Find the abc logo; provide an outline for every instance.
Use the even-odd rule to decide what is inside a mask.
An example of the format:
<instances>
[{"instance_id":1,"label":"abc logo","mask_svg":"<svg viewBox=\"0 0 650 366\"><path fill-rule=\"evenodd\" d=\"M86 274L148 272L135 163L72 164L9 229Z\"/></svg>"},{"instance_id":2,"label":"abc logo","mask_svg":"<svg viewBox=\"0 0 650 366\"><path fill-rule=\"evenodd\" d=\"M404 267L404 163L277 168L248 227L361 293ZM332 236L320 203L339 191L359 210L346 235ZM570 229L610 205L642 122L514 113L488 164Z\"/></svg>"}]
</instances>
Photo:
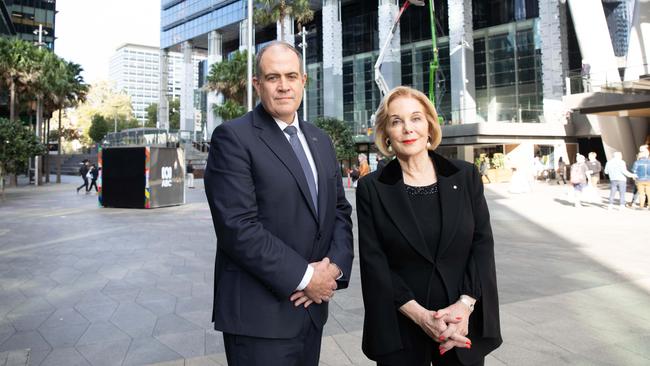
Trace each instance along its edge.
<instances>
[{"instance_id":1,"label":"abc logo","mask_svg":"<svg viewBox=\"0 0 650 366\"><path fill-rule=\"evenodd\" d=\"M166 166L161 168L161 174L162 182L161 186L164 187L171 187L172 185L172 167L168 166Z\"/></svg>"}]
</instances>

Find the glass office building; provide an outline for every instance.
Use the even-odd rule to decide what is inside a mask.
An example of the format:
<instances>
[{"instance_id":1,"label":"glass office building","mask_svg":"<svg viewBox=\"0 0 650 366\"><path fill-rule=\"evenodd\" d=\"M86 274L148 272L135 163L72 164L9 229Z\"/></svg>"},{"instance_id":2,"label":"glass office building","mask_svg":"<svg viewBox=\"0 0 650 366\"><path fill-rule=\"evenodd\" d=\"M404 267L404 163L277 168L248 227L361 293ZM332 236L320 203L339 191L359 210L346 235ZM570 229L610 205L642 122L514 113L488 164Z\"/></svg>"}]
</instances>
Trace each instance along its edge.
<instances>
[{"instance_id":1,"label":"glass office building","mask_svg":"<svg viewBox=\"0 0 650 366\"><path fill-rule=\"evenodd\" d=\"M154 103L158 103L160 84L159 59L159 49L155 47L132 44L124 44L118 48L111 58L109 66L109 79L114 82L117 90L126 92L131 98L134 117L144 125L147 119L147 107ZM180 98L183 73L183 59L180 53L170 52L168 65L167 94L171 100ZM193 81L194 90L198 89L199 70L197 66L204 58L197 54L193 58Z\"/></svg>"},{"instance_id":2,"label":"glass office building","mask_svg":"<svg viewBox=\"0 0 650 366\"><path fill-rule=\"evenodd\" d=\"M5 0L4 2L8 11L10 14L15 31L15 35L22 39L32 42L37 43L39 39L39 25L42 25L43 34L42 35L42 41L47 48L54 50L55 29L56 0Z\"/></svg>"},{"instance_id":3,"label":"glass office building","mask_svg":"<svg viewBox=\"0 0 650 366\"><path fill-rule=\"evenodd\" d=\"M573 143L577 140L566 131L567 111L562 102L565 91L565 78L579 67L581 57L568 4L552 0L434 0L436 15L435 23L440 69L437 78L437 108L443 123L443 150L446 154L469 160L482 151L511 152L523 141L527 141L526 154L558 149L566 155L566 142ZM381 94L374 80L374 66L388 26L397 13L403 1L390 0L315 0L310 2L315 12L314 20L306 25L307 116L310 121L320 116L337 117L347 122L355 134L360 151L373 150L373 115L381 100ZM233 52L246 47L246 0L162 0L161 45L164 51L182 51L187 49L208 54L204 71ZM433 58L431 23L427 7L411 6L405 11L396 34L398 54L381 67L391 86L408 85L427 93L429 89L429 64ZM624 2L602 1L609 4L607 18L612 27L624 28L620 20L626 17ZM276 38L276 25L255 28L256 48ZM614 31L618 53L624 40ZM206 136L220 121L207 124ZM293 40L297 46L302 40L297 36ZM206 108L212 103L209 96Z\"/></svg>"}]
</instances>

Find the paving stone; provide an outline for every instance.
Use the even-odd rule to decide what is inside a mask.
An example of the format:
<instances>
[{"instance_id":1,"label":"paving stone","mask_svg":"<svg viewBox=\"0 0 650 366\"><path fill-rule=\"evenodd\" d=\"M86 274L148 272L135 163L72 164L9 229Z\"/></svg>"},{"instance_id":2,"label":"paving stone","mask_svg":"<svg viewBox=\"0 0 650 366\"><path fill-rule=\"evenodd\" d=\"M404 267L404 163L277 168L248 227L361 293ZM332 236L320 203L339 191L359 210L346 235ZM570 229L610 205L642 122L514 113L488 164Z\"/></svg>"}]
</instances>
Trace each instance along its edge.
<instances>
[{"instance_id":1,"label":"paving stone","mask_svg":"<svg viewBox=\"0 0 650 366\"><path fill-rule=\"evenodd\" d=\"M140 302L138 303L156 315L160 316L174 313L176 306L176 298L174 297L173 299L169 300L152 301Z\"/></svg>"},{"instance_id":2,"label":"paving stone","mask_svg":"<svg viewBox=\"0 0 650 366\"><path fill-rule=\"evenodd\" d=\"M4 342L14 334L16 333L16 329L10 324L0 324L0 345Z\"/></svg>"},{"instance_id":3,"label":"paving stone","mask_svg":"<svg viewBox=\"0 0 650 366\"><path fill-rule=\"evenodd\" d=\"M130 340L130 336L111 323L107 322L99 322L91 324L77 342L76 345L79 346L89 345L106 342Z\"/></svg>"},{"instance_id":4,"label":"paving stone","mask_svg":"<svg viewBox=\"0 0 650 366\"><path fill-rule=\"evenodd\" d=\"M150 336L156 323L157 317L150 311L138 304L134 303L121 303L110 319L111 322L132 337L135 338Z\"/></svg>"},{"instance_id":5,"label":"paving stone","mask_svg":"<svg viewBox=\"0 0 650 366\"><path fill-rule=\"evenodd\" d=\"M110 303L90 304L83 303L75 305L75 308L83 317L87 319L91 322L104 321L108 321L111 317L118 306L117 303Z\"/></svg>"},{"instance_id":6,"label":"paving stone","mask_svg":"<svg viewBox=\"0 0 650 366\"><path fill-rule=\"evenodd\" d=\"M51 316L52 312L47 312L45 313L34 313L29 315L11 316L7 316L7 320L11 321L14 328L19 331L25 331L38 329L41 325L44 322Z\"/></svg>"},{"instance_id":7,"label":"paving stone","mask_svg":"<svg viewBox=\"0 0 650 366\"><path fill-rule=\"evenodd\" d=\"M7 314L8 316L15 317L26 315L45 313L50 313L56 310L53 306L42 297L34 297L25 300L14 308L15 309Z\"/></svg>"},{"instance_id":8,"label":"paving stone","mask_svg":"<svg viewBox=\"0 0 650 366\"><path fill-rule=\"evenodd\" d=\"M29 366L29 350L13 350L15 351L0 352L0 365L5 366Z\"/></svg>"},{"instance_id":9,"label":"paving stone","mask_svg":"<svg viewBox=\"0 0 650 366\"><path fill-rule=\"evenodd\" d=\"M183 358L178 354L154 338L139 338L133 340L130 346L123 364L125 366L131 366L142 365L161 362L177 360Z\"/></svg>"},{"instance_id":10,"label":"paving stone","mask_svg":"<svg viewBox=\"0 0 650 366\"><path fill-rule=\"evenodd\" d=\"M136 299L136 302L141 304L145 302L158 301L167 301L176 302L176 296L173 295L163 290L156 288L143 288L138 295Z\"/></svg>"},{"instance_id":11,"label":"paving stone","mask_svg":"<svg viewBox=\"0 0 650 366\"><path fill-rule=\"evenodd\" d=\"M48 348L46 349L30 349L30 366L39 366L46 357L52 352L52 348Z\"/></svg>"},{"instance_id":12,"label":"paving stone","mask_svg":"<svg viewBox=\"0 0 650 366\"><path fill-rule=\"evenodd\" d=\"M0 351L9 351L19 349L42 350L51 348L41 335L36 331L27 331L25 332L16 332L3 343L0 346Z\"/></svg>"},{"instance_id":13,"label":"paving stone","mask_svg":"<svg viewBox=\"0 0 650 366\"><path fill-rule=\"evenodd\" d=\"M77 351L87 360L91 363L92 366L121 366L131 343L131 340L127 338L122 340L115 340L111 341L107 340L102 340L101 342L92 344L80 345L76 347Z\"/></svg>"},{"instance_id":14,"label":"paving stone","mask_svg":"<svg viewBox=\"0 0 650 366\"><path fill-rule=\"evenodd\" d=\"M46 328L52 328L75 325L82 325L87 326L89 323L87 319L80 314L73 308L66 308L55 311L39 328L41 329Z\"/></svg>"},{"instance_id":15,"label":"paving stone","mask_svg":"<svg viewBox=\"0 0 650 366\"><path fill-rule=\"evenodd\" d=\"M209 355L219 353L225 352L225 348L223 342L223 336L221 332L213 329L205 330L205 354Z\"/></svg>"},{"instance_id":16,"label":"paving stone","mask_svg":"<svg viewBox=\"0 0 650 366\"><path fill-rule=\"evenodd\" d=\"M183 318L188 320L194 324L204 329L209 330L214 329L213 324L211 319L212 313L211 311L197 311L193 312L183 313L178 313L179 316Z\"/></svg>"},{"instance_id":17,"label":"paving stone","mask_svg":"<svg viewBox=\"0 0 650 366\"><path fill-rule=\"evenodd\" d=\"M82 272L70 267L64 267L58 269L50 274L49 277L60 284L68 284L72 283L76 280L81 276Z\"/></svg>"},{"instance_id":18,"label":"paving stone","mask_svg":"<svg viewBox=\"0 0 650 366\"><path fill-rule=\"evenodd\" d=\"M184 358L190 358L205 355L205 333L203 329L196 331L171 333L156 335L155 336L158 340L180 355Z\"/></svg>"},{"instance_id":19,"label":"paving stone","mask_svg":"<svg viewBox=\"0 0 650 366\"><path fill-rule=\"evenodd\" d=\"M71 325L52 328L43 328L39 329L39 332L50 345L55 349L72 347L76 344L78 340L85 332L89 325Z\"/></svg>"},{"instance_id":20,"label":"paving stone","mask_svg":"<svg viewBox=\"0 0 650 366\"><path fill-rule=\"evenodd\" d=\"M200 297L191 297L179 298L177 303L176 310L177 313L185 313L199 311L212 311L213 297L211 294L210 296Z\"/></svg>"},{"instance_id":21,"label":"paving stone","mask_svg":"<svg viewBox=\"0 0 650 366\"><path fill-rule=\"evenodd\" d=\"M166 314L168 315L159 316L153 332L153 336L165 335L165 334L185 332L196 331L200 330L202 332L204 331L198 326L174 314Z\"/></svg>"},{"instance_id":22,"label":"paving stone","mask_svg":"<svg viewBox=\"0 0 650 366\"><path fill-rule=\"evenodd\" d=\"M91 366L91 364L86 361L84 357L80 354L73 348L60 348L56 349L53 349L40 365L43 366Z\"/></svg>"}]
</instances>

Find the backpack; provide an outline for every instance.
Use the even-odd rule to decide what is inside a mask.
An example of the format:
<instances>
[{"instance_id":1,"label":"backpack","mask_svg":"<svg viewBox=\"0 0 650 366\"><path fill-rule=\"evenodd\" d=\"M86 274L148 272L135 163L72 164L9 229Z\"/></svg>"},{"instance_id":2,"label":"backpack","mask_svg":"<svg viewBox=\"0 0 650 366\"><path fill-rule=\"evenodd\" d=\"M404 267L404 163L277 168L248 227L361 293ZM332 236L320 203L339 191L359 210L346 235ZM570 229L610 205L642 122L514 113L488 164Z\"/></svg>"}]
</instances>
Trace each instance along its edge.
<instances>
[{"instance_id":1,"label":"backpack","mask_svg":"<svg viewBox=\"0 0 650 366\"><path fill-rule=\"evenodd\" d=\"M571 167L570 174L570 183L575 184L585 183L586 179L586 177L581 165L577 164L573 164Z\"/></svg>"}]
</instances>

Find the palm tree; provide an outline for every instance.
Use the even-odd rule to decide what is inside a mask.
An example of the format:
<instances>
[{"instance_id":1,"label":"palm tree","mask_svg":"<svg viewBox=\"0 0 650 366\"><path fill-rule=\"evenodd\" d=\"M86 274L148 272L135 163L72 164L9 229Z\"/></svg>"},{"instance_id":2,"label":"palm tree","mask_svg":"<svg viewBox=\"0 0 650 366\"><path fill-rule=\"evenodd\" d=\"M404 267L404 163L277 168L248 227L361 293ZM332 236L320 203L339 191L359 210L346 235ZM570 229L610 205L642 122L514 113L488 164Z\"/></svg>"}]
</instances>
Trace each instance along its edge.
<instances>
[{"instance_id":1,"label":"palm tree","mask_svg":"<svg viewBox=\"0 0 650 366\"><path fill-rule=\"evenodd\" d=\"M227 102L222 105L216 105L212 106L213 112L225 120L229 120L244 114L246 110L244 107L246 99L247 78L246 80L247 55L247 51L236 51L231 59L218 63L212 64L207 80L206 90L222 93Z\"/></svg>"},{"instance_id":2,"label":"palm tree","mask_svg":"<svg viewBox=\"0 0 650 366\"><path fill-rule=\"evenodd\" d=\"M68 62L61 59L56 68L56 78L54 79L49 99L50 99L55 111L58 110L58 148L57 155L60 157L57 160L57 183L61 183L61 160L60 156L62 151L62 141L63 133L61 121L61 116L63 108L69 108L74 107L85 101L88 91L88 87L85 83L81 74L83 70L81 66L73 62Z\"/></svg>"},{"instance_id":3,"label":"palm tree","mask_svg":"<svg viewBox=\"0 0 650 366\"><path fill-rule=\"evenodd\" d=\"M305 24L313 20L314 13L309 4L309 0L256 0L257 6L254 13L254 18L255 24L266 26L280 21L281 30L280 35L280 40L284 42L285 27L284 20L286 16L293 16L300 28Z\"/></svg>"},{"instance_id":4,"label":"palm tree","mask_svg":"<svg viewBox=\"0 0 650 366\"><path fill-rule=\"evenodd\" d=\"M40 77L41 72L37 61L40 55L38 49L28 42L16 38L8 39L0 37L0 76L8 87L10 92L9 100L10 120L14 122L17 118L18 98L19 92L23 91L30 92L33 85Z\"/></svg>"}]
</instances>

